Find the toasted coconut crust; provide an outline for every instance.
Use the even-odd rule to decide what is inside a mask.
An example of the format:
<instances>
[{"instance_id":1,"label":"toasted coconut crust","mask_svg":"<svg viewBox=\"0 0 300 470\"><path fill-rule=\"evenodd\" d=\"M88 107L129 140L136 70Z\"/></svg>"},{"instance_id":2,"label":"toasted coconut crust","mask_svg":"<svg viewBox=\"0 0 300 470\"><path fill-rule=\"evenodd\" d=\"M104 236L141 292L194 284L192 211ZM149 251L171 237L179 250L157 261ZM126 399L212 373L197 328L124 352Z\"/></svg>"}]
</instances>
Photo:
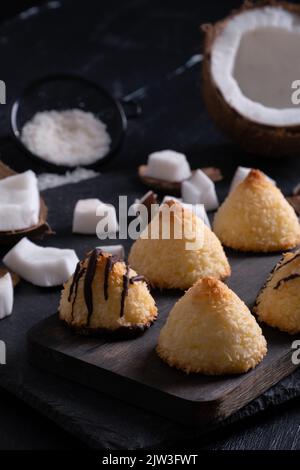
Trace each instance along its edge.
<instances>
[{"instance_id":1,"label":"toasted coconut crust","mask_svg":"<svg viewBox=\"0 0 300 470\"><path fill-rule=\"evenodd\" d=\"M173 356L167 354L163 348L158 345L156 348L156 351L159 357L171 367L181 371L187 374L199 374L211 376L230 375L236 375L246 373L250 370L255 368L263 359L266 355L267 349L261 349L261 352L257 356L255 365L246 365L244 369L242 369L238 366L231 365L230 367L226 366L222 367L221 363L216 370L204 366L195 368L191 365L185 365L180 361L176 361Z\"/></svg>"},{"instance_id":2,"label":"toasted coconut crust","mask_svg":"<svg viewBox=\"0 0 300 470\"><path fill-rule=\"evenodd\" d=\"M39 220L37 224L22 230L6 231L0 231L0 244L15 244L21 239L26 236L30 238L42 238L44 235L53 233L47 221L48 209L43 199L40 196L40 207ZM5 178L16 174L16 172L2 162L0 160L0 180Z\"/></svg>"},{"instance_id":3,"label":"toasted coconut crust","mask_svg":"<svg viewBox=\"0 0 300 470\"><path fill-rule=\"evenodd\" d=\"M226 18L214 24L206 24L202 25L201 29L204 34L202 71L203 93L204 101L208 111L218 128L219 128L246 151L252 153L267 156L276 156L299 155L300 141L300 126L276 127L258 124L237 113L225 100L215 83L211 74L211 54L215 39L221 33L228 22L236 15L245 11L267 6L281 7L289 12L300 15L300 5L293 4L286 2L278 2L272 1L263 1L254 3L249 1L245 2L240 9L234 11Z\"/></svg>"},{"instance_id":4,"label":"toasted coconut crust","mask_svg":"<svg viewBox=\"0 0 300 470\"><path fill-rule=\"evenodd\" d=\"M146 281L140 278L131 283L129 279L137 277L137 273L127 266L124 261L115 259L107 275L107 266L113 258L108 253L100 252L96 255L94 276L90 279L87 274L90 255L80 263L79 271L67 281L61 294L59 309L59 318L75 331L82 334L96 336L110 332L115 336L124 336L137 335L150 327L157 317L157 310L155 302L150 293ZM88 312L86 293L87 284L91 292L92 310ZM124 288L124 278L128 279L127 289Z\"/></svg>"},{"instance_id":5,"label":"toasted coconut crust","mask_svg":"<svg viewBox=\"0 0 300 470\"><path fill-rule=\"evenodd\" d=\"M215 234L197 217L191 211L187 211L180 203L169 201L165 204L172 208L170 219L170 235L176 223L180 225L185 224L189 231L189 241L199 241L200 247L191 250L186 249L187 237L176 238L171 235L169 239L164 239L160 233L158 238L151 238L151 232L153 227L161 226L158 213L152 220L146 229L144 233L149 234L149 238L145 238L143 233L137 241L132 245L129 256L129 262L137 272L146 276L153 286L158 288L175 289L186 289L192 286L200 277L212 276L222 279L228 277L231 273L231 269L221 244Z\"/></svg>"},{"instance_id":6,"label":"toasted coconut crust","mask_svg":"<svg viewBox=\"0 0 300 470\"><path fill-rule=\"evenodd\" d=\"M151 327L156 319L156 316L152 321L145 324L136 325L130 326L123 326L113 330L106 328L97 328L81 327L75 326L70 324L64 320L60 321L73 332L80 335L85 336L89 336L99 338L105 337L114 340L121 340L132 339L142 335L147 329Z\"/></svg>"},{"instance_id":7,"label":"toasted coconut crust","mask_svg":"<svg viewBox=\"0 0 300 470\"><path fill-rule=\"evenodd\" d=\"M269 275L264 285L258 295L252 311L257 314L259 321L263 322L282 331L292 334L296 334L300 332L300 251L293 253L285 253L280 261L275 266Z\"/></svg>"},{"instance_id":8,"label":"toasted coconut crust","mask_svg":"<svg viewBox=\"0 0 300 470\"><path fill-rule=\"evenodd\" d=\"M219 208L215 216L213 227L216 234L223 244L228 247L241 251L252 252L276 252L293 248L297 246L300 242L300 227L299 222L294 210L286 200L278 188L268 181L264 174L258 170L252 170L246 179L235 188Z\"/></svg>"},{"instance_id":9,"label":"toasted coconut crust","mask_svg":"<svg viewBox=\"0 0 300 470\"><path fill-rule=\"evenodd\" d=\"M161 330L156 350L159 356L169 365L188 373L200 373L208 375L238 374L246 372L255 367L263 358L267 351L266 341L259 326L245 304L239 299L235 293L219 280L212 278L203 278L193 285L176 304L172 309L164 326Z\"/></svg>"}]
</instances>

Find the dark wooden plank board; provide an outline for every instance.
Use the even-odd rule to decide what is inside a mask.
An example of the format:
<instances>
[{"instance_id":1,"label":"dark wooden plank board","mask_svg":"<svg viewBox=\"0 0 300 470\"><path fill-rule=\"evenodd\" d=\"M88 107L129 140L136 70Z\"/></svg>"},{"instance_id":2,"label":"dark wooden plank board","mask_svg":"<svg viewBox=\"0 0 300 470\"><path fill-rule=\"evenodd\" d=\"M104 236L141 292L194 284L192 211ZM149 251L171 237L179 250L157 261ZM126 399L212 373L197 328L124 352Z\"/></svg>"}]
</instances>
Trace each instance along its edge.
<instances>
[{"instance_id":1,"label":"dark wooden plank board","mask_svg":"<svg viewBox=\"0 0 300 470\"><path fill-rule=\"evenodd\" d=\"M291 360L291 345L293 338L274 329L262 326L268 342L268 354L261 364L252 371L238 376L218 377L203 376L192 374L188 376L180 371L171 368L159 359L155 351L158 335L173 304L182 294L177 291L165 292L153 292L159 308L159 317L155 324L140 338L127 341L112 341L83 337L73 334L59 322L57 315L53 315L40 323L29 332L30 357L33 364L51 371L118 398L122 399L185 423L196 424L221 420L227 417L242 407L293 371L296 367ZM241 255L231 252L229 256L233 271L233 275L228 281L229 286L251 307L259 289L278 256Z\"/></svg>"}]
</instances>

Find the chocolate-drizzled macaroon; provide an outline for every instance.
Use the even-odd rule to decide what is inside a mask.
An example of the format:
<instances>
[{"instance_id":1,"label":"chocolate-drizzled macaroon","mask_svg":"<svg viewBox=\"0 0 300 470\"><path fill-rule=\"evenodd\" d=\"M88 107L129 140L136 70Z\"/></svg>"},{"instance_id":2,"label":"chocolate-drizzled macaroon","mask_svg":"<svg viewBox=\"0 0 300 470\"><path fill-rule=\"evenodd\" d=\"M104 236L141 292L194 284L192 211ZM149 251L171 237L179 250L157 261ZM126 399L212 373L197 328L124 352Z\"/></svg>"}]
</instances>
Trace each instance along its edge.
<instances>
[{"instance_id":1,"label":"chocolate-drizzled macaroon","mask_svg":"<svg viewBox=\"0 0 300 470\"><path fill-rule=\"evenodd\" d=\"M95 335L109 333L122 337L130 337L141 333L151 325L157 316L157 309L154 300L149 291L147 280L143 276L139 276L126 262L120 260L116 257L99 249L93 249L84 260L79 262L73 275L64 286L59 307L59 318L69 326L80 333Z\"/></svg>"},{"instance_id":2,"label":"chocolate-drizzled macaroon","mask_svg":"<svg viewBox=\"0 0 300 470\"><path fill-rule=\"evenodd\" d=\"M264 322L271 326L276 327L283 331L293 334L300 332L300 251L284 254L280 261L271 272L266 282L257 297L256 302L254 307L254 311L257 315L259 320Z\"/></svg>"}]
</instances>

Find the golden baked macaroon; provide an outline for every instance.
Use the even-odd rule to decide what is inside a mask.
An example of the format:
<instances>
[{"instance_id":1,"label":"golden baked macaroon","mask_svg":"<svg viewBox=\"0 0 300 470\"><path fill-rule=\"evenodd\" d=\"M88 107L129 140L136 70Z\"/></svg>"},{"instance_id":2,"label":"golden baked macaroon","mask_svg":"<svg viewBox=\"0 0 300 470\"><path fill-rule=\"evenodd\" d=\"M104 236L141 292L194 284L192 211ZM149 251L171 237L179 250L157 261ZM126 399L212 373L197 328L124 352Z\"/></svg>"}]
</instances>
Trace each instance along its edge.
<instances>
[{"instance_id":1,"label":"golden baked macaroon","mask_svg":"<svg viewBox=\"0 0 300 470\"><path fill-rule=\"evenodd\" d=\"M193 285L199 278L210 276L222 279L229 276L232 272L220 241L205 223L190 210L185 208L179 203L171 200L166 202L132 246L129 256L129 261L132 267L148 278L152 285L159 288L173 288L186 289ZM164 219L164 213L169 211L169 218ZM164 228L169 229L169 233L164 233ZM177 230L181 231L181 237Z\"/></svg>"},{"instance_id":2,"label":"golden baked macaroon","mask_svg":"<svg viewBox=\"0 0 300 470\"><path fill-rule=\"evenodd\" d=\"M95 249L82 261L78 263L75 273L66 283L62 291L59 309L59 318L69 326L80 333L85 334L97 335L105 332L124 337L131 336L141 333L151 325L157 316L157 309L154 300L149 291L147 283L143 276L138 276L136 272L130 268L128 264L101 250Z\"/></svg>"},{"instance_id":3,"label":"golden baked macaroon","mask_svg":"<svg viewBox=\"0 0 300 470\"><path fill-rule=\"evenodd\" d=\"M214 219L213 230L224 245L231 248L242 251L263 252L271 252L290 249L296 246L300 241L300 227L298 219L294 210L284 197L280 190L266 178L264 174L258 170L252 170L244 181L237 186L228 196L218 210Z\"/></svg>"},{"instance_id":4,"label":"golden baked macaroon","mask_svg":"<svg viewBox=\"0 0 300 470\"><path fill-rule=\"evenodd\" d=\"M171 366L182 370L187 373L199 373L211 375L236 374L243 373L255 367L263 358L267 351L266 341L256 320L242 300L222 282L214 278L203 278L193 285L175 305L172 309L165 324L160 333L157 348L158 355Z\"/></svg>"},{"instance_id":5,"label":"golden baked macaroon","mask_svg":"<svg viewBox=\"0 0 300 470\"><path fill-rule=\"evenodd\" d=\"M257 297L253 311L257 314L259 320L290 334L300 333L300 251L293 253L286 253L271 272L266 282Z\"/></svg>"}]
</instances>

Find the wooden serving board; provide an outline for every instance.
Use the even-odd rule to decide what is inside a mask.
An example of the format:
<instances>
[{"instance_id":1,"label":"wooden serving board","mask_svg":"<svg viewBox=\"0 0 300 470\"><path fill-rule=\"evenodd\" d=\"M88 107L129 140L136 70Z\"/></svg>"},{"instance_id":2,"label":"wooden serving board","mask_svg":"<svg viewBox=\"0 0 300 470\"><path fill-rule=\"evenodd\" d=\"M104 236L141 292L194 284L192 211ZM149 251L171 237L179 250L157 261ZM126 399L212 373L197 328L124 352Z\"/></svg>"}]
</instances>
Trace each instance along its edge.
<instances>
[{"instance_id":1,"label":"wooden serving board","mask_svg":"<svg viewBox=\"0 0 300 470\"><path fill-rule=\"evenodd\" d=\"M173 304L182 294L176 290L171 292L153 292L159 309L159 317L155 324L142 336L134 340L114 341L82 337L72 333L60 323L56 314L41 322L30 330L28 339L31 362L37 366L116 397L186 424L201 424L224 419L242 407L293 371L296 367L291 360L293 337L271 328L262 326L268 343L268 354L260 365L252 371L242 375L221 377L193 375L187 375L166 365L156 354L155 349L159 332ZM279 256L244 255L228 253L233 273L228 282L229 286L251 307L260 288Z\"/></svg>"}]
</instances>

